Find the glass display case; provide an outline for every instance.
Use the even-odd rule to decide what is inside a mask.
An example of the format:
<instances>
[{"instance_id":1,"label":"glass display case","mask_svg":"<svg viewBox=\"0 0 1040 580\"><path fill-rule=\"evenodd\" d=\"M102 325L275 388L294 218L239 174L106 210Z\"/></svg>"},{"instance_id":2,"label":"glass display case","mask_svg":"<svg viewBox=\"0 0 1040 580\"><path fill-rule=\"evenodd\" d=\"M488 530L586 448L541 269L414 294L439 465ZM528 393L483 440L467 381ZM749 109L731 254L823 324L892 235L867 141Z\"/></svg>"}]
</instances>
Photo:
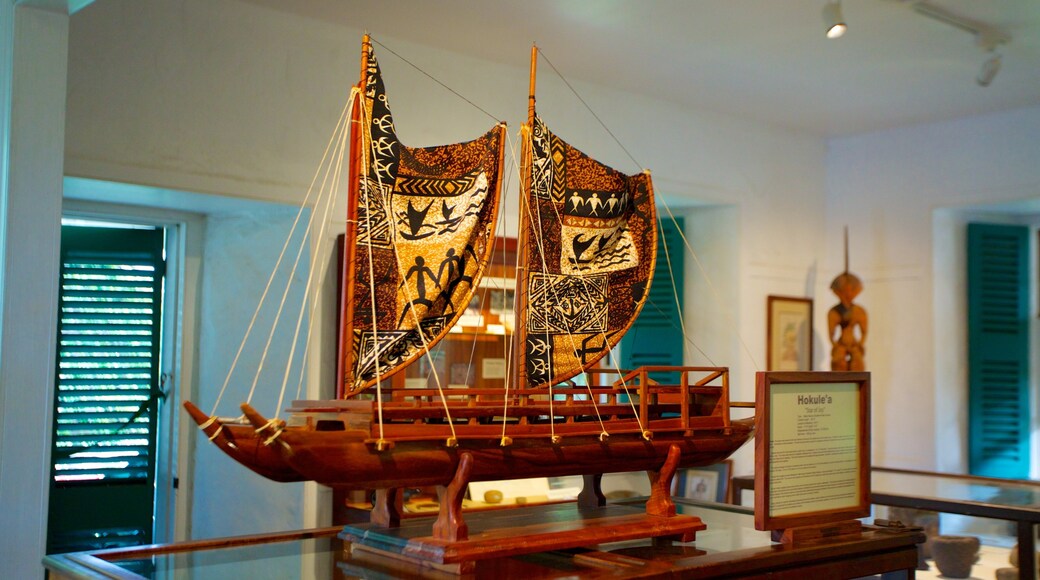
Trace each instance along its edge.
<instances>
[{"instance_id":1,"label":"glass display case","mask_svg":"<svg viewBox=\"0 0 1040 580\"><path fill-rule=\"evenodd\" d=\"M1021 578L1035 578L1036 560L1036 525L1040 523L1040 485L1036 482L874 467L871 479L871 498L874 504L935 512L957 516L967 516L1007 522L1005 529L996 531L994 535L1005 536L1009 546L1017 544L1016 555ZM939 523L936 531L940 534L954 533L985 537L994 534L992 529L980 529L977 522L960 522L955 527L953 518Z\"/></svg>"},{"instance_id":2,"label":"glass display case","mask_svg":"<svg viewBox=\"0 0 1040 580\"><path fill-rule=\"evenodd\" d=\"M924 538L919 534L867 527L860 537L824 539L799 545L785 545L772 542L769 533L755 530L750 509L678 498L676 502L678 512L699 516L707 526L692 542L637 540L478 561L475 578L534 577L644 578L673 576L678 572L687 572L701 578L728 577L769 573L776 578L805 578L809 574L821 574L828 577L854 577L893 571L897 577L912 577L917 561L916 543ZM128 579L153 578L388 578L423 573L389 557L355 556L337 536L339 527L314 530L52 556L43 561L52 578L111 578ZM639 505L639 499L620 503Z\"/></svg>"},{"instance_id":3,"label":"glass display case","mask_svg":"<svg viewBox=\"0 0 1040 580\"><path fill-rule=\"evenodd\" d=\"M1010 566L1009 558L997 556L996 552L1013 549L1021 578L1036 578L1030 571L1036 568L1036 527L1040 522L1040 482L890 468L876 466L871 469L871 502L879 507L877 514L911 525L922 525L929 536L948 535L980 537L984 549L988 546L994 549L992 560L1002 562L989 566L994 569ZM743 475L732 478L733 502L739 504L748 502L746 492L754 492L754 477Z\"/></svg>"}]
</instances>

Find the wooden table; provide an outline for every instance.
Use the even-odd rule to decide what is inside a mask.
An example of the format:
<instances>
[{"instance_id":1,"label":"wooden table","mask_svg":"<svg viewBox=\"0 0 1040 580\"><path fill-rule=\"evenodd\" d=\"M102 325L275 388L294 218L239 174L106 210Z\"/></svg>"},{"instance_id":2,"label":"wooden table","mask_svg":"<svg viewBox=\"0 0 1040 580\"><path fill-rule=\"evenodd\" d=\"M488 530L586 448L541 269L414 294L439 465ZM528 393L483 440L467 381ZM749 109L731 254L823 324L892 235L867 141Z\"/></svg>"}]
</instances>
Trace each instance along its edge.
<instances>
[{"instance_id":1,"label":"wooden table","mask_svg":"<svg viewBox=\"0 0 1040 580\"><path fill-rule=\"evenodd\" d=\"M679 512L698 515L709 526L691 543L638 540L479 561L473 578L550 578L554 577L621 578L659 578L688 575L700 578L749 577L768 574L777 579L846 578L885 573L892 578L913 578L917 562L917 543L923 541L923 534L867 527L861 537L850 539L825 539L794 546L771 543L768 532L755 531L750 509L676 499ZM194 576L233 577L298 577L304 571L316 578L393 577L416 574L416 570L384 557L350 557L337 537L340 527L314 530L52 556L45 558L44 565L54 579L100 578L138 579L153 570L171 574L190 573Z\"/></svg>"}]
</instances>

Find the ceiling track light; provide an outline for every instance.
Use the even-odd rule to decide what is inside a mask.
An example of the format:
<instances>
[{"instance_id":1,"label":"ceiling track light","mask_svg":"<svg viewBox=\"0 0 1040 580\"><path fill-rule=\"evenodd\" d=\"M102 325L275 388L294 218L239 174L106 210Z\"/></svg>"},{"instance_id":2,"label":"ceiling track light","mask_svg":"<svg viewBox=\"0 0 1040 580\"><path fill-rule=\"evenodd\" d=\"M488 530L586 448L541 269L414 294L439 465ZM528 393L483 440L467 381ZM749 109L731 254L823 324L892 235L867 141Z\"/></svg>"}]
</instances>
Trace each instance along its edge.
<instances>
[{"instance_id":1,"label":"ceiling track light","mask_svg":"<svg viewBox=\"0 0 1040 580\"><path fill-rule=\"evenodd\" d=\"M822 13L825 26L825 34L828 39L837 39L844 35L847 30L847 26L843 18L840 0L833 0L824 5Z\"/></svg>"},{"instance_id":2,"label":"ceiling track light","mask_svg":"<svg viewBox=\"0 0 1040 580\"><path fill-rule=\"evenodd\" d=\"M912 3L912 9L917 13L929 18L969 33L975 37L976 45L990 55L983 64L976 78L976 83L983 87L989 86L1001 68L1001 55L996 51L998 47L1011 41L1011 36L998 29L980 22L960 16L949 11L922 0Z\"/></svg>"},{"instance_id":3,"label":"ceiling track light","mask_svg":"<svg viewBox=\"0 0 1040 580\"><path fill-rule=\"evenodd\" d=\"M993 53L993 55L983 63L976 78L976 82L980 87L988 87L999 71L1001 66L1001 55L998 53Z\"/></svg>"},{"instance_id":4,"label":"ceiling track light","mask_svg":"<svg viewBox=\"0 0 1040 580\"><path fill-rule=\"evenodd\" d=\"M978 39L990 43L994 46L1007 43L1011 40L1010 36L1003 32L986 24L960 16L947 10L924 1L913 2L912 9L921 15L959 29L972 34Z\"/></svg>"}]
</instances>

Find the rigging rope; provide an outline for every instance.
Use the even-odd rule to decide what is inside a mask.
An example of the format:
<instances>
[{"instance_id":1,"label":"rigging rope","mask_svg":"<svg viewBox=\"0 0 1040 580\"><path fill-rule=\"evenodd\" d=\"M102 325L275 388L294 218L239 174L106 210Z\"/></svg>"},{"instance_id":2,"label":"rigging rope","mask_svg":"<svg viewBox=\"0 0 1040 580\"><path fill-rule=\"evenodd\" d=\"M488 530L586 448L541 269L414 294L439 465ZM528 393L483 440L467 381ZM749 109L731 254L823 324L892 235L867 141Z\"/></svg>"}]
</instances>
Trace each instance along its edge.
<instances>
[{"instance_id":1,"label":"rigging rope","mask_svg":"<svg viewBox=\"0 0 1040 580\"><path fill-rule=\"evenodd\" d=\"M313 298L311 302L310 316L308 320L308 327L309 331L306 336L303 352L301 356L301 361L310 361L309 357L311 342L317 323L318 313L321 306L321 302L323 285L320 282L316 287ZM320 245L321 251L316 250L315 252L322 265L320 272L317 277L320 281L326 277L331 261L330 261L333 244L326 242ZM296 390L296 399L302 398L303 384L306 373L301 371ZM333 194L332 199L336 199L337 195Z\"/></svg>"},{"instance_id":2,"label":"rigging rope","mask_svg":"<svg viewBox=\"0 0 1040 580\"><path fill-rule=\"evenodd\" d=\"M372 239L372 235L366 235L366 246L368 254L369 285L373 335L374 361L376 385L377 421L379 434L376 446L378 450L384 450L385 440L380 361L378 318L376 308ZM366 101L367 97L361 96L359 127L354 129L361 131L362 148L360 175L365 177L359 178L359 194L361 193L360 180L367 180L369 169L369 155L374 155L374 144L369 131L371 120ZM365 199L359 201L365 208L366 231L372 232L370 220L370 206L371 187L365 185L364 190ZM382 193L382 183L377 170L378 188Z\"/></svg>"},{"instance_id":3,"label":"rigging rope","mask_svg":"<svg viewBox=\"0 0 1040 580\"><path fill-rule=\"evenodd\" d=\"M500 210L496 213L495 228L496 232L490 257L485 267L486 268L495 262L495 257L498 253L498 240L504 240L504 220L501 208L506 202L504 195L499 203ZM503 343L504 348L503 359L505 363L504 375L507 383L510 376L510 361L512 352L509 346L510 333L505 331ZM474 334L470 344L470 352L467 364L466 374L467 380L473 370L478 335ZM484 288L481 297L481 304L485 302L492 288L490 284L482 283L489 280L486 272L478 286ZM512 172L507 172L499 179L502 181L500 189L507 192L509 186L509 179ZM505 132L506 142L513 153L513 160L515 164L515 146L513 141L509 140L509 133ZM503 312L504 314L505 294L509 290L500 283L493 288L503 292ZM501 249L501 260L504 265L505 244ZM506 167L514 167L513 164Z\"/></svg>"},{"instance_id":4,"label":"rigging rope","mask_svg":"<svg viewBox=\"0 0 1040 580\"><path fill-rule=\"evenodd\" d=\"M659 229L659 235L658 246L663 247L670 280L672 293L676 307L677 317L679 324L681 333L685 338L687 335L686 328L680 300L676 284L676 281L670 255L669 246L667 242L664 238L664 226L662 222L656 225ZM678 232L682 234L681 229L677 228L679 223L675 222Z\"/></svg>"},{"instance_id":5,"label":"rigging rope","mask_svg":"<svg viewBox=\"0 0 1040 580\"><path fill-rule=\"evenodd\" d=\"M543 229L541 225L540 211L537 215L538 217L537 225L531 218L532 210L529 197L524 195L522 191L520 196L523 204L527 211L528 221L534 231L535 239L538 255L542 263L543 271L548 271L548 267L545 259L545 254L543 242ZM552 390L552 386L555 381L552 375L550 375L547 390L549 394L549 403L550 435L553 442L557 442L557 437L555 434L554 396ZM547 327L545 334L546 343L550 340ZM529 305L525 302L524 307L529 309ZM554 298L559 298L554 291ZM550 373L552 369L550 365Z\"/></svg>"},{"instance_id":6,"label":"rigging rope","mask_svg":"<svg viewBox=\"0 0 1040 580\"><path fill-rule=\"evenodd\" d=\"M520 325L516 299L514 294L514 327L510 335L507 330L507 336L504 342L505 352L505 378L503 382L503 403L502 430L500 440L500 446L507 446L512 441L507 436L506 428L508 420L509 398L509 391L510 381L513 376L513 365L520 363L514 356L516 349L518 336L517 331ZM518 183L520 182L519 175L520 164L517 159L517 151L516 142L508 139L507 132L507 142L510 152L510 158L513 163L509 166L517 168ZM520 269L520 251L514 251L514 273ZM500 211L497 227L499 232L504 232L504 219ZM505 248L503 243L503 264L505 261ZM505 198L500 203L505 204ZM503 187L509 184L504 183Z\"/></svg>"},{"instance_id":7,"label":"rigging rope","mask_svg":"<svg viewBox=\"0 0 1040 580\"><path fill-rule=\"evenodd\" d=\"M576 97L618 145L638 167L642 168L642 166L617 138L609 128L546 56L541 49L536 49ZM616 361L612 361L616 370L621 377L621 383L631 407L638 426L644 437L648 439L649 435L642 424L642 420L637 411L626 381L618 366ZM589 382L586 379L586 386L595 411L602 430L601 435L601 440L609 435L605 427ZM541 217L539 212L537 226L537 241L544 271L548 270L541 241L542 234ZM573 350L578 351L573 334L567 327L567 334ZM578 278L588 294L592 294L584 277L580 276ZM558 222L562 224L562 218L559 214L559 209L552 205ZM608 344L605 331L601 331L601 336L604 341L604 347ZM559 296L555 288L551 288L554 298L559 302ZM553 398L550 394L550 413L553 418L552 409ZM554 382L550 376L550 385ZM528 206L528 216L531 210ZM583 267L578 265L579 270ZM555 434L552 439L556 440ZM554 434L554 426L552 430Z\"/></svg>"},{"instance_id":8,"label":"rigging rope","mask_svg":"<svg viewBox=\"0 0 1040 580\"><path fill-rule=\"evenodd\" d=\"M504 122L442 82L424 70L407 59L403 57L385 45L370 37L370 41L389 52L410 66L436 83L461 99L486 115L499 124L503 124Z\"/></svg>"},{"instance_id":9,"label":"rigging rope","mask_svg":"<svg viewBox=\"0 0 1040 580\"><path fill-rule=\"evenodd\" d=\"M624 376L616 359L610 359L615 371L617 372L636 421L640 432L644 432L645 430ZM586 380L586 385L593 403L594 409L602 430L601 439L609 434L603 421L591 390L591 386ZM593 295L585 276L577 276L590 300ZM578 346L575 342L574 336L568 327L567 334L573 351L578 351ZM563 218L555 204L549 204L553 209L558 223L563 224ZM608 343L606 332L601 329L600 336L604 341L605 347ZM554 298L559 302L559 296L554 286L553 289ZM542 255L543 270L547 270L543 253ZM586 266L575 263L580 272ZM539 220L539 228L541 227Z\"/></svg>"},{"instance_id":10,"label":"rigging rope","mask_svg":"<svg viewBox=\"0 0 1040 580\"><path fill-rule=\"evenodd\" d=\"M306 326L311 329L304 342L304 352L301 356L301 360L307 362L311 347L311 340L314 335L313 329L317 324L318 312L321 306L321 291L323 287L320 283L315 287L314 296L311 300L311 314ZM320 272L317 276L317 280L323 280L328 275L334 244L330 241L319 244L320 250L315 249L315 253L320 261L321 265ZM306 373L300 372L300 380L296 380L296 398L300 400L304 387L304 378ZM338 195L334 193L331 199L336 200Z\"/></svg>"},{"instance_id":11,"label":"rigging rope","mask_svg":"<svg viewBox=\"0 0 1040 580\"><path fill-rule=\"evenodd\" d=\"M683 339L686 344L706 359L711 366L718 366L711 357L687 335L683 334ZM664 318L670 319L675 317L672 312L666 312L655 302L648 297L645 307L652 307L657 314ZM671 327L678 330L683 331L677 323L669 322Z\"/></svg>"},{"instance_id":12,"label":"rigging rope","mask_svg":"<svg viewBox=\"0 0 1040 580\"><path fill-rule=\"evenodd\" d=\"M542 263L542 271L548 271L543 242L544 234L541 218L541 212L537 212L537 221L528 219L533 226L539 257ZM645 428L623 375L616 361L612 361L616 370L621 377L622 388L624 389L638 427L643 436L647 438ZM610 437L602 418L596 398L587 379L586 387L601 430L600 440ZM554 442L558 441L555 431L553 405L552 384L554 380L550 377L549 393L551 436ZM573 350L577 351L578 347L571 329L566 327L567 336ZM583 276L578 277L589 296L591 293L587 281ZM550 204L555 212L558 224L563 221L558 209L554 204ZM525 202L529 217L531 214L530 200L525 196L521 196ZM554 299L560 302L558 291L555 287L551 287ZM604 345L608 344L605 332L601 331L601 336L604 341ZM545 340L549 340L548 333Z\"/></svg>"},{"instance_id":13,"label":"rigging rope","mask_svg":"<svg viewBox=\"0 0 1040 580\"><path fill-rule=\"evenodd\" d=\"M465 375L467 383L470 375L473 369L473 359L474 361L477 342L477 335L474 334L470 343L470 352L467 361L466 373ZM483 289L480 295L480 299L482 306L486 301L490 288L487 286L483 286ZM431 369L433 367L431 359Z\"/></svg>"},{"instance_id":14,"label":"rigging rope","mask_svg":"<svg viewBox=\"0 0 1040 580\"><path fill-rule=\"evenodd\" d=\"M595 112L539 47L538 52L575 96L580 101L606 132L625 153L634 164L641 169L643 167ZM621 377L621 383L640 430L646 439L647 434L637 411L626 381L616 361L612 361L616 370ZM575 348L574 338L568 328L568 335L573 348ZM579 276L587 292L590 292L586 280ZM558 220L562 221L558 209L553 206L557 214ZM597 406L596 411L597 417L603 426ZM601 330L601 335L606 343L606 333ZM591 395L591 387L587 384L590 394L590 398L595 399ZM604 427L604 434L609 435ZM542 257L544 264L544 253Z\"/></svg>"},{"instance_id":15,"label":"rigging rope","mask_svg":"<svg viewBox=\"0 0 1040 580\"><path fill-rule=\"evenodd\" d=\"M306 240L302 240L297 251L293 264L288 275L287 280L266 341L261 356L249 393L248 401L251 401L267 358L279 322L295 276L301 262ZM342 165L343 150L340 146L338 161L334 175L338 176ZM310 230L310 226L313 222L314 215L312 211L305 233ZM345 129L341 134L341 142L346 133ZM351 92L352 98L347 101L353 101L354 89ZM276 416L279 411L276 410Z\"/></svg>"},{"instance_id":16,"label":"rigging rope","mask_svg":"<svg viewBox=\"0 0 1040 580\"><path fill-rule=\"evenodd\" d=\"M685 247L694 259L699 271L707 284L717 305L723 312L732 328L737 328L736 323L733 317L731 310L725 307L717 290L707 273L697 254L693 249L673 213L664 199L660 198L661 203L675 226L683 242ZM756 371L762 370L740 333L736 332L736 337L740 343L745 353L751 361Z\"/></svg>"},{"instance_id":17,"label":"rigging rope","mask_svg":"<svg viewBox=\"0 0 1040 580\"><path fill-rule=\"evenodd\" d=\"M638 167L642 168L642 166L589 105L539 47L538 52L571 91L616 143ZM675 283L675 278L667 245L665 243L665 256L671 280L673 296L676 302L677 308L679 304L678 293ZM622 374L621 379L621 383L626 393L629 402L637 419L641 431L644 430L641 420L635 409L634 402L628 389L627 382ZM693 256L705 278L715 291L701 264L697 256L693 251L680 228L679 233L690 252ZM703 352L687 335L683 318L680 314L679 320L680 326L680 330L685 340L693 344L698 351ZM677 224L674 216L663 201L662 202L669 214L673 222ZM750 352L742 338L738 337L745 350L750 356ZM612 361L619 374L621 374L617 361ZM579 278L583 281L583 285L588 292L588 286L584 278ZM606 341L606 333L601 331L602 338ZM570 338L573 348L573 335ZM754 363L754 357L750 358ZM717 301L717 292L715 292ZM646 437L645 430L644 437ZM710 360L711 359L705 355Z\"/></svg>"},{"instance_id":18,"label":"rigging rope","mask_svg":"<svg viewBox=\"0 0 1040 580\"><path fill-rule=\"evenodd\" d=\"M295 275L299 267L302 257L303 251L306 245L301 242L288 276L288 280L282 293L268 336L261 354L260 361L257 367L249 393L247 402L251 401L267 358L278 324L283 313L287 299L291 289L292 279Z\"/></svg>"},{"instance_id":19,"label":"rigging rope","mask_svg":"<svg viewBox=\"0 0 1040 580\"><path fill-rule=\"evenodd\" d=\"M615 142L626 154L633 163L641 170L645 167L636 160L632 154L628 150L594 111L553 64L539 47L538 52L565 84L585 107Z\"/></svg>"},{"instance_id":20,"label":"rigging rope","mask_svg":"<svg viewBox=\"0 0 1040 580\"><path fill-rule=\"evenodd\" d=\"M330 153L336 140L337 134L341 131L353 100L352 96L345 106L313 177L285 241L266 283L263 291L242 339L211 411L210 415L215 415L218 407L230 382L231 378L265 301L293 235L305 208L313 192L313 188Z\"/></svg>"},{"instance_id":21,"label":"rigging rope","mask_svg":"<svg viewBox=\"0 0 1040 580\"><path fill-rule=\"evenodd\" d=\"M330 245L325 238L332 207L338 193L340 180L343 155L347 145L346 140L347 131L343 131L339 151L337 169L323 201L320 197L318 205L324 202L324 209L321 213L317 234L309 234L314 230L314 212L312 212L310 222L304 233L311 235L316 241L313 254L316 258L311 260L311 266L303 293L303 298L297 318L277 405L275 417L279 414L283 404L286 391L304 317L307 310L308 298L315 280L319 279L319 274L324 274L327 262L320 260L324 253L325 247ZM302 358L300 374L302 380L306 358ZM308 239L306 235L301 242L301 253ZM307 340L308 346L311 332L308 332ZM312 304L311 312L316 309ZM323 182L322 191L326 190Z\"/></svg>"},{"instance_id":22,"label":"rigging rope","mask_svg":"<svg viewBox=\"0 0 1040 580\"><path fill-rule=\"evenodd\" d=\"M439 374L436 370L426 335L418 316L417 309L413 307L409 309L415 327L415 331L421 342L423 352L430 362L431 371L445 414L451 435L446 444L450 447L457 446L457 436L448 401ZM397 237L397 225L387 199L381 196L379 201L384 212L389 225L392 239ZM373 313L375 319L374 273L371 257L371 238L369 238L370 255L369 264L370 287L372 295ZM376 355L377 391L380 409L380 439L383 439L382 430L382 410L381 393L379 388L378 351L378 346ZM402 280L406 278L405 270L400 260L400 256L395 250L394 260ZM407 302L412 304L413 300L410 289L406 283L403 288ZM382 191L382 178L378 171L376 176L380 191Z\"/></svg>"},{"instance_id":23,"label":"rigging rope","mask_svg":"<svg viewBox=\"0 0 1040 580\"><path fill-rule=\"evenodd\" d=\"M664 207L679 233L686 248L690 253L709 288L716 304L725 314L731 327L736 328L732 313L729 309L723 308L723 302L718 291L712 282L698 256L682 231L671 209L662 197L658 197L662 207ZM621 149L636 166L643 167L643 165L632 156L614 133L606 125L587 102L578 94L576 90L562 73L555 66L546 54L539 47L538 51L556 74L567 86L582 105L586 107L603 129L618 145ZM743 337L737 331L736 338L756 369L760 369L759 365ZM674 286L675 277L671 267L671 261L668 257L668 248L665 247L666 259L669 263L669 270L673 283L673 293L675 293ZM688 342L692 343L698 351L703 352L685 332L684 324L682 330L683 338ZM705 353L705 359L711 360Z\"/></svg>"}]
</instances>

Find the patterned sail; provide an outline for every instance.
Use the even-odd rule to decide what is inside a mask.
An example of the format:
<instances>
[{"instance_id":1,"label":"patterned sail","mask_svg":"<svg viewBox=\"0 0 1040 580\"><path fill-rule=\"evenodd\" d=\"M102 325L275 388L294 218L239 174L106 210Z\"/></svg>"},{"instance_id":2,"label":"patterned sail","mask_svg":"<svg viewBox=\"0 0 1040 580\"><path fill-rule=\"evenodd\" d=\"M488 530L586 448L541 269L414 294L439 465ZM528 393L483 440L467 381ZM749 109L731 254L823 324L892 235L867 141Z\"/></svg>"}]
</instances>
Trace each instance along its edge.
<instances>
[{"instance_id":1,"label":"patterned sail","mask_svg":"<svg viewBox=\"0 0 1040 580\"><path fill-rule=\"evenodd\" d=\"M493 230L498 210L505 127L498 125L483 136L467 143L421 148L404 147L397 139L381 75L370 45L366 44L360 162L356 208L357 214L353 247L353 263L347 255L346 297L343 360L345 392L352 395L375 383L377 373L384 378L403 368L444 336L466 308L493 248Z\"/></svg>"},{"instance_id":2,"label":"patterned sail","mask_svg":"<svg viewBox=\"0 0 1040 580\"><path fill-rule=\"evenodd\" d=\"M523 342L520 353L528 387L551 385L569 379L595 364L615 346L634 320L644 304L654 268L656 253L656 219L651 179L647 172L629 176L599 163L551 133L539 117L533 115L530 131L530 174L527 194L530 214L524 224L526 280L526 306L522 313Z\"/></svg>"}]
</instances>

